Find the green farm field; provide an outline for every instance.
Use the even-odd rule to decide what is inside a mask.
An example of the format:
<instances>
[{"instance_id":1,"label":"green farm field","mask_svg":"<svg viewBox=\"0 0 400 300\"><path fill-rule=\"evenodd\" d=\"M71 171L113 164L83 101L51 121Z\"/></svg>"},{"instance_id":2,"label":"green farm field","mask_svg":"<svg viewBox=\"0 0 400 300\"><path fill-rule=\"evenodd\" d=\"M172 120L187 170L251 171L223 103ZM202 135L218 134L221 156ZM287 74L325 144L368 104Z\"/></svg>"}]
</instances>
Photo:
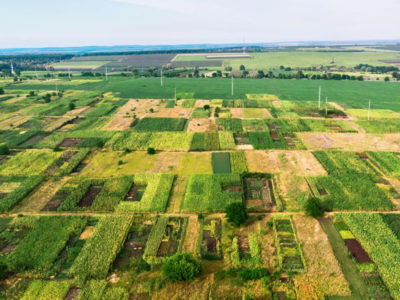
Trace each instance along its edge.
<instances>
[{"instance_id":1,"label":"green farm field","mask_svg":"<svg viewBox=\"0 0 400 300\"><path fill-rule=\"evenodd\" d=\"M231 79L213 78L164 78L164 86L160 87L160 78L136 78L110 75L108 79L75 77L70 80L29 80L16 84L4 79L4 94L0 98L0 267L8 271L1 275L0 299L158 299L233 299L288 299L400 299L397 281L400 270L397 251L400 247L400 86L398 82L386 82L318 80L234 79L235 91L231 96ZM176 282L168 280L163 269L176 255L190 255L203 266L201 275L193 280ZM238 226L227 217L233 207L238 207L245 220ZM310 201L316 202L323 215L313 219L309 206ZM321 85L323 100L328 97L318 109L318 89ZM373 103L368 121L368 100Z\"/></svg>"}]
</instances>

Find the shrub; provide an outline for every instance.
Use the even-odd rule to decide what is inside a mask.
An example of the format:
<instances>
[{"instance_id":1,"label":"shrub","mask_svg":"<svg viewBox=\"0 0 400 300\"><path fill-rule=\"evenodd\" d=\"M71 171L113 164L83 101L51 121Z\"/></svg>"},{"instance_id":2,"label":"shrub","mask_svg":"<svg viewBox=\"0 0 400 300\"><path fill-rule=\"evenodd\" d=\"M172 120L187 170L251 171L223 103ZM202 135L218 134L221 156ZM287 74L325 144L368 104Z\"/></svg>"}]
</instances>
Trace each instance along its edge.
<instances>
[{"instance_id":1,"label":"shrub","mask_svg":"<svg viewBox=\"0 0 400 300\"><path fill-rule=\"evenodd\" d=\"M236 203L232 203L226 207L225 212L226 212L226 216L228 219L228 221L232 223L237 227L245 223L248 218L247 208L243 203L239 202L234 202Z\"/></svg>"},{"instance_id":2,"label":"shrub","mask_svg":"<svg viewBox=\"0 0 400 300\"><path fill-rule=\"evenodd\" d=\"M138 274L144 271L148 271L147 272L151 270L151 266L143 259L141 259L137 265L135 269L135 273Z\"/></svg>"},{"instance_id":3,"label":"shrub","mask_svg":"<svg viewBox=\"0 0 400 300\"><path fill-rule=\"evenodd\" d=\"M147 147L147 153L150 155L154 155L156 152L154 148L149 147L148 149Z\"/></svg>"},{"instance_id":4,"label":"shrub","mask_svg":"<svg viewBox=\"0 0 400 300\"><path fill-rule=\"evenodd\" d=\"M324 209L319 199L315 197L311 197L306 201L304 209L305 208L306 215L311 216L315 218L322 217L324 214Z\"/></svg>"},{"instance_id":5,"label":"shrub","mask_svg":"<svg viewBox=\"0 0 400 300\"><path fill-rule=\"evenodd\" d=\"M1 145L0 148L0 155L6 155L10 154L10 151L7 145Z\"/></svg>"},{"instance_id":6,"label":"shrub","mask_svg":"<svg viewBox=\"0 0 400 300\"><path fill-rule=\"evenodd\" d=\"M191 253L184 253L182 254L176 254L168 258L163 265L162 270L164 275L172 282L181 281L193 280L201 273L202 269L201 262L193 258Z\"/></svg>"},{"instance_id":7,"label":"shrub","mask_svg":"<svg viewBox=\"0 0 400 300\"><path fill-rule=\"evenodd\" d=\"M254 280L269 276L270 274L269 270L266 268L256 268L250 269L252 268L247 268L239 271L239 277L244 280Z\"/></svg>"}]
</instances>

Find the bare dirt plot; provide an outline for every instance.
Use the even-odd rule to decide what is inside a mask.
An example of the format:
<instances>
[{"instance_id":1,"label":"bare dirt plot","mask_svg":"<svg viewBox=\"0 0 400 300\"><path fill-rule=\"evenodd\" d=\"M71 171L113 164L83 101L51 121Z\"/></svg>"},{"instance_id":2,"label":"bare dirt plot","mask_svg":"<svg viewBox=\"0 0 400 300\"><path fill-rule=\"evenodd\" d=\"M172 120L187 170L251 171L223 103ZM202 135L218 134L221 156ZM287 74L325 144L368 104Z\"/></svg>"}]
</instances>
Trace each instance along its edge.
<instances>
[{"instance_id":1,"label":"bare dirt plot","mask_svg":"<svg viewBox=\"0 0 400 300\"><path fill-rule=\"evenodd\" d=\"M213 131L215 128L215 121L207 118L200 118L198 119L194 119L190 120L187 131L196 132L202 132Z\"/></svg>"},{"instance_id":2,"label":"bare dirt plot","mask_svg":"<svg viewBox=\"0 0 400 300\"><path fill-rule=\"evenodd\" d=\"M243 118L243 108L230 108L231 117L234 118Z\"/></svg>"},{"instance_id":3,"label":"bare dirt plot","mask_svg":"<svg viewBox=\"0 0 400 300\"><path fill-rule=\"evenodd\" d=\"M374 134L352 133L319 133L303 132L297 134L298 136L306 147L311 150L328 149L335 149L360 152L365 151L389 151L396 152L400 151L400 134Z\"/></svg>"},{"instance_id":4,"label":"bare dirt plot","mask_svg":"<svg viewBox=\"0 0 400 300\"><path fill-rule=\"evenodd\" d=\"M130 99L127 103L120 108L114 115L115 116L123 117L135 115L136 113L137 117L143 117L147 115L147 114L151 114L150 111L151 108L156 112L160 110L161 108L160 104L162 100L156 99Z\"/></svg>"},{"instance_id":5,"label":"bare dirt plot","mask_svg":"<svg viewBox=\"0 0 400 300\"><path fill-rule=\"evenodd\" d=\"M36 212L41 210L51 199L56 193L59 189L69 178L65 177L60 180L53 180L42 183L41 185L25 198L18 204L13 211L18 212Z\"/></svg>"},{"instance_id":6,"label":"bare dirt plot","mask_svg":"<svg viewBox=\"0 0 400 300\"><path fill-rule=\"evenodd\" d=\"M272 173L280 173L287 169L293 170L294 173L299 176L319 176L326 175L326 172L316 159L313 154L307 151L287 151L283 150L271 151L259 151L246 151L245 154L249 172Z\"/></svg>"},{"instance_id":7,"label":"bare dirt plot","mask_svg":"<svg viewBox=\"0 0 400 300\"><path fill-rule=\"evenodd\" d=\"M196 253L197 249L198 240L199 240L200 225L197 219L197 216L190 216L188 222L188 224L186 230L185 239L182 248L182 252L187 253Z\"/></svg>"},{"instance_id":8,"label":"bare dirt plot","mask_svg":"<svg viewBox=\"0 0 400 300\"><path fill-rule=\"evenodd\" d=\"M245 151L246 160L249 172L268 173L272 173L277 174L279 195L281 196L286 209L292 210L296 210L300 208L299 201L301 201L308 195L309 191L305 176L323 176L327 174L325 170L311 153L306 151L283 151Z\"/></svg>"},{"instance_id":9,"label":"bare dirt plot","mask_svg":"<svg viewBox=\"0 0 400 300\"><path fill-rule=\"evenodd\" d=\"M204 105L210 105L211 107L211 101L209 100L196 100L195 107L204 107Z\"/></svg>"},{"instance_id":10,"label":"bare dirt plot","mask_svg":"<svg viewBox=\"0 0 400 300\"><path fill-rule=\"evenodd\" d=\"M168 214L169 213L176 213L180 211L180 209L184 196L189 178L185 176L177 176L174 181L172 190L167 209Z\"/></svg>"},{"instance_id":11,"label":"bare dirt plot","mask_svg":"<svg viewBox=\"0 0 400 300\"><path fill-rule=\"evenodd\" d=\"M103 130L125 130L129 129L134 119L132 118L112 118L107 124L102 127Z\"/></svg>"},{"instance_id":12,"label":"bare dirt plot","mask_svg":"<svg viewBox=\"0 0 400 300\"><path fill-rule=\"evenodd\" d=\"M294 223L307 265L307 273L296 275L294 279L298 299L324 299L326 295L347 296L351 294L348 284L342 272L338 262L331 248L327 237L317 221L312 218L301 216L293 216Z\"/></svg>"},{"instance_id":13,"label":"bare dirt plot","mask_svg":"<svg viewBox=\"0 0 400 300\"><path fill-rule=\"evenodd\" d=\"M82 106L82 107L77 108L69 111L64 114L65 117L74 116L76 116L82 114L87 108L86 106Z\"/></svg>"},{"instance_id":14,"label":"bare dirt plot","mask_svg":"<svg viewBox=\"0 0 400 300\"><path fill-rule=\"evenodd\" d=\"M180 118L189 118L192 113L193 109L184 108L176 107L172 108L158 107L155 111L154 113L151 113L146 116L153 117L161 117Z\"/></svg>"}]
</instances>

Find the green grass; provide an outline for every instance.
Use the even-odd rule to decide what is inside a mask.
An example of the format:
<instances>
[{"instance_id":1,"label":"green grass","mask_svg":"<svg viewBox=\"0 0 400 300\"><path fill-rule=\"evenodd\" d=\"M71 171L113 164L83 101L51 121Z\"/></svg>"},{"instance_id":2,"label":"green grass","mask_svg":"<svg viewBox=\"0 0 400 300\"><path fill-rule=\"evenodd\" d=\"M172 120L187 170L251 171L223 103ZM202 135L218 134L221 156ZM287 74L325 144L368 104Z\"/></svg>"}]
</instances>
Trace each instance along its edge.
<instances>
[{"instance_id":1,"label":"green grass","mask_svg":"<svg viewBox=\"0 0 400 300\"><path fill-rule=\"evenodd\" d=\"M220 173L224 174L225 173L231 173L230 154L231 153L225 152L213 152L211 158L212 156L212 161L213 173L215 174Z\"/></svg>"},{"instance_id":2,"label":"green grass","mask_svg":"<svg viewBox=\"0 0 400 300\"><path fill-rule=\"evenodd\" d=\"M210 109L197 108L193 111L192 115L192 118L208 118L210 115L211 114L211 110Z\"/></svg>"},{"instance_id":3,"label":"green grass","mask_svg":"<svg viewBox=\"0 0 400 300\"><path fill-rule=\"evenodd\" d=\"M220 144L219 140L219 136L217 132L196 132L193 134L193 138L190 147L190 151L202 151L219 150Z\"/></svg>"},{"instance_id":4,"label":"green grass","mask_svg":"<svg viewBox=\"0 0 400 300\"><path fill-rule=\"evenodd\" d=\"M86 223L85 219L77 216L67 217L61 217L53 216L51 217L41 217L34 228L18 245L11 255L7 257L7 261L13 270L21 271L22 270L34 268L38 270L43 271L49 268L60 252L65 246L70 236L74 233L79 234L83 229Z\"/></svg>"},{"instance_id":5,"label":"green grass","mask_svg":"<svg viewBox=\"0 0 400 300\"><path fill-rule=\"evenodd\" d=\"M229 190L229 187L241 187L241 180L239 174L220 174L208 175L201 174L197 175L193 175L190 177L182 206L182 211L205 212L223 211L230 203L242 201L242 192L234 192Z\"/></svg>"},{"instance_id":6,"label":"green grass","mask_svg":"<svg viewBox=\"0 0 400 300\"><path fill-rule=\"evenodd\" d=\"M39 280L35 280L30 283L28 288L21 299L22 300L31 300L35 299L42 300L48 299L59 300L64 300L69 290L72 285L72 282L67 280L65 281L53 281Z\"/></svg>"},{"instance_id":7,"label":"green grass","mask_svg":"<svg viewBox=\"0 0 400 300\"><path fill-rule=\"evenodd\" d=\"M57 159L61 156L61 152L55 152L48 150L28 150L21 152L14 156L4 164L0 165L0 176L8 176L17 175L21 176L38 175L42 173Z\"/></svg>"},{"instance_id":8,"label":"green grass","mask_svg":"<svg viewBox=\"0 0 400 300\"><path fill-rule=\"evenodd\" d=\"M369 121L363 120L359 120L355 122L363 127L368 133L396 133L400 132L400 120L373 120Z\"/></svg>"},{"instance_id":9,"label":"green grass","mask_svg":"<svg viewBox=\"0 0 400 300\"><path fill-rule=\"evenodd\" d=\"M400 159L398 155L398 154L390 152L367 152L368 155L372 160L386 175L400 177Z\"/></svg>"},{"instance_id":10,"label":"green grass","mask_svg":"<svg viewBox=\"0 0 400 300\"><path fill-rule=\"evenodd\" d=\"M235 96L231 97L231 80L223 78L218 79L206 78L165 78L164 87L160 88L159 78L126 78L117 77L109 78L108 82L100 82L90 83L74 86L59 86L60 89L100 89L104 91L120 92L120 98L152 98L157 99L174 98L174 88L194 94L196 98L205 99L244 99L249 92L256 94L275 94L281 99L307 101L313 100L316 104L318 100L318 87L322 86L322 97L329 96L329 101L337 102L351 108L368 108L368 103L359 100L363 99L380 100L374 104L374 109L389 109L400 112L400 86L394 83L378 82L338 81L331 80L327 81L319 80L285 80L235 79ZM11 88L28 90L37 89L55 89L54 84L49 86L38 86L27 84L11 86Z\"/></svg>"},{"instance_id":11,"label":"green grass","mask_svg":"<svg viewBox=\"0 0 400 300\"><path fill-rule=\"evenodd\" d=\"M392 297L396 299L400 298L400 274L398 271L400 268L400 242L382 218L382 216L377 214L368 214L364 213L350 214L340 214L344 220L363 247L367 251L371 258L377 265L379 273L389 290Z\"/></svg>"},{"instance_id":12,"label":"green grass","mask_svg":"<svg viewBox=\"0 0 400 300\"><path fill-rule=\"evenodd\" d=\"M236 152L230 152L230 156L231 170L232 173L236 173L241 174L245 172L247 172L247 168L246 163L244 152L234 151Z\"/></svg>"},{"instance_id":13,"label":"green grass","mask_svg":"<svg viewBox=\"0 0 400 300\"><path fill-rule=\"evenodd\" d=\"M216 124L218 128L225 131L229 131L233 132L238 133L243 131L242 124L242 120L240 119L232 118L219 118L217 119L216 120Z\"/></svg>"},{"instance_id":14,"label":"green grass","mask_svg":"<svg viewBox=\"0 0 400 300\"><path fill-rule=\"evenodd\" d=\"M146 118L148 117L141 119L137 125L134 128L135 131L140 132L168 131L172 132L173 131L181 131L183 130L187 120L183 118Z\"/></svg>"}]
</instances>

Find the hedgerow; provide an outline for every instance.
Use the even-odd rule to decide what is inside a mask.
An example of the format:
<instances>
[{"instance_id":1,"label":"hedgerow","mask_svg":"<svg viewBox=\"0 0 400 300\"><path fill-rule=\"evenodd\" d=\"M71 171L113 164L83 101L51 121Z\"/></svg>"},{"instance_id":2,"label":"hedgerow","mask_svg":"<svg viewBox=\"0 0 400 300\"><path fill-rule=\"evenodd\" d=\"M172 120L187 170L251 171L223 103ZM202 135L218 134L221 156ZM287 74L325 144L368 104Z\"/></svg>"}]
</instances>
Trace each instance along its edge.
<instances>
[{"instance_id":1,"label":"hedgerow","mask_svg":"<svg viewBox=\"0 0 400 300\"><path fill-rule=\"evenodd\" d=\"M91 150L87 148L83 148L79 150L69 162L65 162L59 169L56 173L57 176L65 176L71 173L79 164L88 154L90 151Z\"/></svg>"}]
</instances>

